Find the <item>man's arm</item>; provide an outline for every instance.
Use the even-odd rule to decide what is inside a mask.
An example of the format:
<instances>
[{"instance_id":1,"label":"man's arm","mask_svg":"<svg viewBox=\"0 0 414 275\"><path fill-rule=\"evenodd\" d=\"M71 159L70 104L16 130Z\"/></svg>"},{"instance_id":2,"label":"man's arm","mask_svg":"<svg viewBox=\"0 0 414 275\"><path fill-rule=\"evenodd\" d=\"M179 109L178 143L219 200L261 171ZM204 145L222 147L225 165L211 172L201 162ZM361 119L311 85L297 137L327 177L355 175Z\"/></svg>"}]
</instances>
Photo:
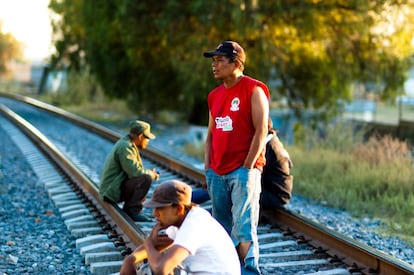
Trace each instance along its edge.
<instances>
[{"instance_id":1,"label":"man's arm","mask_svg":"<svg viewBox=\"0 0 414 275\"><path fill-rule=\"evenodd\" d=\"M133 253L125 258L122 264L121 270L120 271L120 275L135 275L136 273L136 264L143 260L147 258L147 253L146 253L144 245L141 245L135 249Z\"/></svg>"},{"instance_id":2,"label":"man's arm","mask_svg":"<svg viewBox=\"0 0 414 275\"><path fill-rule=\"evenodd\" d=\"M253 169L256 161L263 149L265 144L265 140L267 133L268 128L269 106L269 102L262 88L258 86L256 86L253 91L251 101L252 119L253 125L255 129L254 135L252 139L249 151L243 164L243 167L250 169Z\"/></svg>"},{"instance_id":3,"label":"man's arm","mask_svg":"<svg viewBox=\"0 0 414 275\"><path fill-rule=\"evenodd\" d=\"M147 255L148 262L154 274L168 274L174 270L182 261L190 255L188 250L178 245L173 245L163 252L161 252L157 249L156 244L154 241L154 237L158 234L159 229L156 225L151 232L150 236L145 240L144 245Z\"/></svg>"},{"instance_id":4,"label":"man's arm","mask_svg":"<svg viewBox=\"0 0 414 275\"><path fill-rule=\"evenodd\" d=\"M155 168L151 170L152 169L145 169L138 151L134 147L130 146L131 147L126 147L121 150L119 150L119 158L121 166L123 170L128 176L129 179L135 177L140 176L144 174L148 174L152 179L152 180L156 180L160 177L159 176L156 172Z\"/></svg>"},{"instance_id":5,"label":"man's arm","mask_svg":"<svg viewBox=\"0 0 414 275\"><path fill-rule=\"evenodd\" d=\"M131 255L127 256L124 260L120 271L120 275L136 275L136 265L149 257L148 256L144 243L143 245L138 246ZM155 249L161 251L165 249L172 244L173 240L169 238L167 234L158 235L160 228L157 224L157 235L155 235L155 240L153 240L151 235L147 238L151 238Z\"/></svg>"},{"instance_id":6,"label":"man's arm","mask_svg":"<svg viewBox=\"0 0 414 275\"><path fill-rule=\"evenodd\" d=\"M118 155L119 161L123 171L128 175L128 178L136 177L149 172L148 171L148 170L143 167L143 164L139 155L139 153L136 148L135 149L133 145L126 145L122 148L118 148Z\"/></svg>"},{"instance_id":7,"label":"man's arm","mask_svg":"<svg viewBox=\"0 0 414 275\"><path fill-rule=\"evenodd\" d=\"M204 166L205 170L209 169L210 168L209 163L210 150L211 150L212 135L213 119L210 112L209 113L208 130L205 145L205 151L204 162Z\"/></svg>"}]
</instances>

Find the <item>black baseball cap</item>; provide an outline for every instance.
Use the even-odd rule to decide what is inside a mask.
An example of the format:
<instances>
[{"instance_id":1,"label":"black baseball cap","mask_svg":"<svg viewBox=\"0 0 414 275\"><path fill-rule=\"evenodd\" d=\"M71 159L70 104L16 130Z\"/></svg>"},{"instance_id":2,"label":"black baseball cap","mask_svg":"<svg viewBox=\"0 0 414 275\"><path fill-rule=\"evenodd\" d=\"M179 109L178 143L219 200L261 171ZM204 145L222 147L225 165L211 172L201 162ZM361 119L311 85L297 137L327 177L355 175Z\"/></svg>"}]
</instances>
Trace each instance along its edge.
<instances>
[{"instance_id":1,"label":"black baseball cap","mask_svg":"<svg viewBox=\"0 0 414 275\"><path fill-rule=\"evenodd\" d=\"M209 58L215 56L225 56L237 59L243 63L245 63L246 56L244 50L237 42L233 41L222 41L217 47L214 51L212 51L204 52L204 57Z\"/></svg>"}]
</instances>

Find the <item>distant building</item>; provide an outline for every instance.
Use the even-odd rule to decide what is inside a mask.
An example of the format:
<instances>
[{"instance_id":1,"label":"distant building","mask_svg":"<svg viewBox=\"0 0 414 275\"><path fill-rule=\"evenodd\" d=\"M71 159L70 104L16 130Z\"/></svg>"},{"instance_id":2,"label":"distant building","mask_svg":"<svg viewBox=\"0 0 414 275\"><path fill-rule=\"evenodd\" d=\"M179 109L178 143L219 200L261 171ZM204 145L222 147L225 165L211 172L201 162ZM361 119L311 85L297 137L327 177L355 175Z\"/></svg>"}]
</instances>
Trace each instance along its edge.
<instances>
[{"instance_id":1,"label":"distant building","mask_svg":"<svg viewBox=\"0 0 414 275\"><path fill-rule=\"evenodd\" d=\"M10 61L7 67L7 73L4 75L2 75L2 79L9 81L13 81L18 83L28 88L32 92L37 92L40 84L42 75L45 65L45 63L38 62L34 63L17 61Z\"/></svg>"},{"instance_id":2,"label":"distant building","mask_svg":"<svg viewBox=\"0 0 414 275\"><path fill-rule=\"evenodd\" d=\"M38 91L39 94L48 93L56 93L58 90L66 88L67 82L66 84L67 78L67 73L65 69L52 71L49 66L44 66L42 72L40 81Z\"/></svg>"},{"instance_id":3,"label":"distant building","mask_svg":"<svg viewBox=\"0 0 414 275\"><path fill-rule=\"evenodd\" d=\"M6 78L8 80L14 80L22 83L29 84L31 80L30 66L32 66L30 64L25 62L11 61L8 65L7 67L8 71Z\"/></svg>"}]
</instances>

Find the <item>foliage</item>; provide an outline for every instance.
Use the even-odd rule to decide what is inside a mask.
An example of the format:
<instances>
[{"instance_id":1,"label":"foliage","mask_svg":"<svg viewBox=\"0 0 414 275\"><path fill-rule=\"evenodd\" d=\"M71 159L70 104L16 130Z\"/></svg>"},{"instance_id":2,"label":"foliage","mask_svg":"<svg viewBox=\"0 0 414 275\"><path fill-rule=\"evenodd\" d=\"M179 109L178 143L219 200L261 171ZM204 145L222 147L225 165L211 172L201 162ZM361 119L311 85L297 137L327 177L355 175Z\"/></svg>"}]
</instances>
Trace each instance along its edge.
<instances>
[{"instance_id":1,"label":"foliage","mask_svg":"<svg viewBox=\"0 0 414 275\"><path fill-rule=\"evenodd\" d=\"M87 70L81 72L77 72L73 70L65 72L67 73L66 79L68 80L66 85L61 85L57 91L50 91L44 95L42 99L50 102L56 105L61 106L79 106L89 102L97 101L97 97L101 96L102 92L100 92L101 89L94 79Z\"/></svg>"},{"instance_id":2,"label":"foliage","mask_svg":"<svg viewBox=\"0 0 414 275\"><path fill-rule=\"evenodd\" d=\"M7 67L10 61L22 58L22 46L12 34L8 33L3 33L2 28L2 23L0 19L0 76L6 76L7 78L8 69Z\"/></svg>"},{"instance_id":3,"label":"foliage","mask_svg":"<svg viewBox=\"0 0 414 275\"><path fill-rule=\"evenodd\" d=\"M372 165L375 166L382 163L387 163L394 162L398 160L403 160L403 163L410 164L411 151L410 151L407 142L401 142L388 135L386 135L380 138L375 136L370 137L366 143L362 144L358 144L354 150L355 158L366 161Z\"/></svg>"},{"instance_id":4,"label":"foliage","mask_svg":"<svg viewBox=\"0 0 414 275\"><path fill-rule=\"evenodd\" d=\"M335 1L308 0L304 1L218 1L170 0L158 1L110 0L98 2L79 0L52 0L49 7L61 17L53 22L57 52L52 59L54 66L66 64L80 71L87 63L108 96L125 99L142 114L163 109L175 110L185 114L190 122L205 124L207 119L206 95L217 83L210 74L210 62L202 57L202 52L216 47L220 41L228 39L239 41L247 51L246 73L267 83L271 87L273 101L285 97L290 107L300 114L304 108L317 110L318 119L327 119L340 110L338 99L347 101L352 97L351 88L354 83L362 83L374 88L380 98L393 98L401 92L413 51L411 43L414 34L411 20L414 10L412 2L387 0Z\"/></svg>"},{"instance_id":5,"label":"foliage","mask_svg":"<svg viewBox=\"0 0 414 275\"><path fill-rule=\"evenodd\" d=\"M71 112L96 122L113 127L113 125L118 125L122 126L127 125L130 120L134 118L134 114L128 109L124 101L112 99L107 97L91 75L86 71L79 73L71 70L68 74L69 84L67 87L60 88L57 92L44 93L39 96L40 100L59 106Z\"/></svg>"},{"instance_id":6,"label":"foliage","mask_svg":"<svg viewBox=\"0 0 414 275\"><path fill-rule=\"evenodd\" d=\"M5 77L3 77L7 79L3 79L2 78L0 73L0 91L3 92L7 91L7 93L16 94L20 93L26 89L27 89L22 82L16 81L16 80L12 78L8 79Z\"/></svg>"},{"instance_id":7,"label":"foliage","mask_svg":"<svg viewBox=\"0 0 414 275\"><path fill-rule=\"evenodd\" d=\"M404 235L414 241L414 224L403 222L411 219L414 204L414 192L412 186L412 179L414 175L413 162L410 149L406 143L388 136L380 137L372 137L366 141L361 138L352 137L348 132L344 134L343 142L338 143L338 136L342 135L344 129L341 125L337 131L333 131L323 137L316 131L307 131L307 137L315 142L288 148L295 165L292 171L295 178L294 192L318 201L324 202L333 207L346 209L356 216L383 219L391 232ZM335 150L338 146L341 150Z\"/></svg>"},{"instance_id":8,"label":"foliage","mask_svg":"<svg viewBox=\"0 0 414 275\"><path fill-rule=\"evenodd\" d=\"M204 143L187 143L183 146L182 151L182 152L188 155L192 156L201 161L205 160L204 159Z\"/></svg>"},{"instance_id":9,"label":"foliage","mask_svg":"<svg viewBox=\"0 0 414 275\"><path fill-rule=\"evenodd\" d=\"M322 148L339 152L340 153L347 153L357 145L362 143L366 129L353 127L352 122L341 121L337 122L334 121L326 125L321 123L313 127L307 127L302 124L295 124L294 135L295 145L305 150L309 150L317 148Z\"/></svg>"}]
</instances>

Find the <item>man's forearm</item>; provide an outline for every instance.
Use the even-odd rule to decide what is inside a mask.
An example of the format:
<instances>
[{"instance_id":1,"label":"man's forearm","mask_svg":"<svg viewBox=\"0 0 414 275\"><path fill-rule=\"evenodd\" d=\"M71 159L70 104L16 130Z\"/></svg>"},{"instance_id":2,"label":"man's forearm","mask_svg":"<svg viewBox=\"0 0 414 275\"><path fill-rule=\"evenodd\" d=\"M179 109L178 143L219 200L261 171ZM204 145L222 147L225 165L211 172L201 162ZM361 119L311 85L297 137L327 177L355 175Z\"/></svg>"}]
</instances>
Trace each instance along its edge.
<instances>
[{"instance_id":1,"label":"man's forearm","mask_svg":"<svg viewBox=\"0 0 414 275\"><path fill-rule=\"evenodd\" d=\"M132 254L133 257L134 255L134 263L136 264L148 258L147 253L145 249L144 245L140 245L140 246L136 248Z\"/></svg>"},{"instance_id":2,"label":"man's forearm","mask_svg":"<svg viewBox=\"0 0 414 275\"><path fill-rule=\"evenodd\" d=\"M250 145L249 151L243 164L243 167L250 169L253 169L256 162L260 154L264 148L264 144L265 136L261 135L255 135L252 140L251 147Z\"/></svg>"}]
</instances>

